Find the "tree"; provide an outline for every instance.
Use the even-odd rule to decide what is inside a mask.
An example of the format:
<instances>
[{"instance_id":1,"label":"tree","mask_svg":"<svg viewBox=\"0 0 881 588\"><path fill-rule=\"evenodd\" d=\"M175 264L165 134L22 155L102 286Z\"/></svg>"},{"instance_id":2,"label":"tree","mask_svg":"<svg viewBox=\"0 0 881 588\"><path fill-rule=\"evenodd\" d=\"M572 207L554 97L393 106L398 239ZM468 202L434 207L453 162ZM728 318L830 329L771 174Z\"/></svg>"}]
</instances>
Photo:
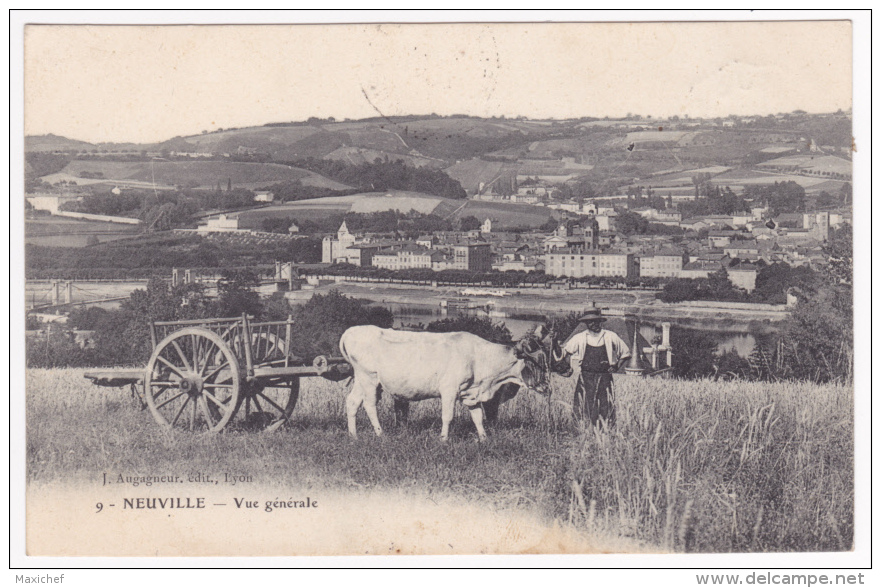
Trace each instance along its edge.
<instances>
[{"instance_id":1,"label":"tree","mask_svg":"<svg viewBox=\"0 0 881 588\"><path fill-rule=\"evenodd\" d=\"M443 319L429 323L425 330L431 332L469 332L491 342L502 344L510 344L512 340L511 333L503 323L495 323L489 318L470 316L461 316Z\"/></svg>"},{"instance_id":2,"label":"tree","mask_svg":"<svg viewBox=\"0 0 881 588\"><path fill-rule=\"evenodd\" d=\"M753 185L747 186L744 192L744 196L763 203L768 206L772 215L801 212L805 211L805 189L793 181L785 181L783 182L776 182L772 185L758 186Z\"/></svg>"},{"instance_id":3,"label":"tree","mask_svg":"<svg viewBox=\"0 0 881 588\"><path fill-rule=\"evenodd\" d=\"M224 270L219 281L217 282L218 298L215 304L217 316L222 317L236 317L246 314L261 317L263 308L259 296L255 290L261 283L256 273L250 270Z\"/></svg>"},{"instance_id":4,"label":"tree","mask_svg":"<svg viewBox=\"0 0 881 588\"><path fill-rule=\"evenodd\" d=\"M719 191L719 193L709 201L709 209L712 214L729 215L739 212L749 212L749 207L744 198L733 192L727 185L723 190Z\"/></svg>"},{"instance_id":5,"label":"tree","mask_svg":"<svg viewBox=\"0 0 881 588\"><path fill-rule=\"evenodd\" d=\"M750 294L750 301L775 304L784 304L787 300L786 292L792 287L805 288L810 287L816 278L813 270L807 266L802 266L794 268L785 263L774 263L760 268L757 274L755 290Z\"/></svg>"},{"instance_id":6,"label":"tree","mask_svg":"<svg viewBox=\"0 0 881 588\"><path fill-rule=\"evenodd\" d=\"M670 303L696 299L697 292L696 281L689 279L675 278L665 285L662 292L657 296L661 300Z\"/></svg>"},{"instance_id":7,"label":"tree","mask_svg":"<svg viewBox=\"0 0 881 588\"><path fill-rule=\"evenodd\" d=\"M671 346L674 350L673 375L680 378L693 379L710 376L716 373L718 360L717 355L718 345L708 333L702 331L683 328L676 328L671 330Z\"/></svg>"},{"instance_id":8,"label":"tree","mask_svg":"<svg viewBox=\"0 0 881 588\"><path fill-rule=\"evenodd\" d=\"M841 199L842 204L846 205L853 202L852 197L853 193L852 190L852 186L850 182L845 182L842 186L839 192Z\"/></svg>"},{"instance_id":9,"label":"tree","mask_svg":"<svg viewBox=\"0 0 881 588\"><path fill-rule=\"evenodd\" d=\"M559 224L557 220L552 217L549 217L548 220L539 227L539 230L543 232L551 232L555 230Z\"/></svg>"},{"instance_id":10,"label":"tree","mask_svg":"<svg viewBox=\"0 0 881 588\"><path fill-rule=\"evenodd\" d=\"M825 191L821 191L817 198L816 203L816 207L822 209L834 208L840 204L839 199Z\"/></svg>"},{"instance_id":11,"label":"tree","mask_svg":"<svg viewBox=\"0 0 881 588\"><path fill-rule=\"evenodd\" d=\"M824 248L827 263L826 270L827 278L831 286L836 287L842 285L852 286L853 276L853 231L850 225L846 224L837 229L833 229Z\"/></svg>"},{"instance_id":12,"label":"tree","mask_svg":"<svg viewBox=\"0 0 881 588\"><path fill-rule=\"evenodd\" d=\"M283 292L275 292L263 302L262 319L266 321L275 321L286 320L292 313L292 307L285 297Z\"/></svg>"},{"instance_id":13,"label":"tree","mask_svg":"<svg viewBox=\"0 0 881 588\"><path fill-rule=\"evenodd\" d=\"M712 185L710 181L712 177L711 173L700 172L691 178L693 184L695 189L695 197L699 198L703 196L707 196Z\"/></svg>"},{"instance_id":14,"label":"tree","mask_svg":"<svg viewBox=\"0 0 881 588\"><path fill-rule=\"evenodd\" d=\"M393 314L387 308L370 305L364 301L348 297L334 290L325 295L316 294L305 304L295 309L293 314L296 327L293 331L291 349L294 354L309 360L320 354L336 356L339 352L339 340L345 330L351 326L362 325L374 325L384 328L390 328L393 324Z\"/></svg>"},{"instance_id":15,"label":"tree","mask_svg":"<svg viewBox=\"0 0 881 588\"><path fill-rule=\"evenodd\" d=\"M640 215L631 211L626 211L619 214L616 219L616 225L619 230L627 235L638 234L644 234L648 228L649 222Z\"/></svg>"},{"instance_id":16,"label":"tree","mask_svg":"<svg viewBox=\"0 0 881 588\"><path fill-rule=\"evenodd\" d=\"M709 274L707 280L707 290L702 296L703 299L722 301L738 301L743 299L745 293L740 289L735 287L730 280L726 268L721 268L715 272Z\"/></svg>"},{"instance_id":17,"label":"tree","mask_svg":"<svg viewBox=\"0 0 881 588\"><path fill-rule=\"evenodd\" d=\"M468 231L477 230L481 227L481 222L476 217L472 216L464 216L460 221L460 230L464 231Z\"/></svg>"},{"instance_id":18,"label":"tree","mask_svg":"<svg viewBox=\"0 0 881 588\"><path fill-rule=\"evenodd\" d=\"M853 339L853 289L852 232L848 226L833 232L824 250L826 261L815 287L805 287L798 292L798 301L790 316L783 324L782 335L784 357L789 376L817 381L837 380L847 382L852 381L854 344Z\"/></svg>"},{"instance_id":19,"label":"tree","mask_svg":"<svg viewBox=\"0 0 881 588\"><path fill-rule=\"evenodd\" d=\"M135 290L120 306L118 310L85 309L72 314L72 326L93 331L95 347L92 351L92 365L144 365L152 352L150 332L150 323L156 321L184 320L209 317L212 309L200 284L185 284L173 287L161 279L155 278L149 281L145 290Z\"/></svg>"},{"instance_id":20,"label":"tree","mask_svg":"<svg viewBox=\"0 0 881 588\"><path fill-rule=\"evenodd\" d=\"M267 232L284 234L288 234L288 229L291 224L295 222L293 218L285 217L268 217L261 220L261 230Z\"/></svg>"}]
</instances>

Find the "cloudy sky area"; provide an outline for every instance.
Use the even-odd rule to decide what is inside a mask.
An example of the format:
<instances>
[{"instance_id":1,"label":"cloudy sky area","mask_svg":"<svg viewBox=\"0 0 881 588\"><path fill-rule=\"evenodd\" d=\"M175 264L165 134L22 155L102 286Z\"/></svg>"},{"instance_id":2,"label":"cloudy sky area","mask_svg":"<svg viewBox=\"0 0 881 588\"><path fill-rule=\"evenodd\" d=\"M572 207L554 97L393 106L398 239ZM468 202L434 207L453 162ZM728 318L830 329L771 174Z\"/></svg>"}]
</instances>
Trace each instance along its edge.
<instances>
[{"instance_id":1,"label":"cloudy sky area","mask_svg":"<svg viewBox=\"0 0 881 588\"><path fill-rule=\"evenodd\" d=\"M800 109L810 112L828 112L852 107L852 33L849 21L826 22L529 24L182 26L27 26L25 33L25 133L61 135L91 142L149 142L224 128L303 120L311 116L337 119L426 113L543 118L640 115L709 117L777 113Z\"/></svg>"}]
</instances>

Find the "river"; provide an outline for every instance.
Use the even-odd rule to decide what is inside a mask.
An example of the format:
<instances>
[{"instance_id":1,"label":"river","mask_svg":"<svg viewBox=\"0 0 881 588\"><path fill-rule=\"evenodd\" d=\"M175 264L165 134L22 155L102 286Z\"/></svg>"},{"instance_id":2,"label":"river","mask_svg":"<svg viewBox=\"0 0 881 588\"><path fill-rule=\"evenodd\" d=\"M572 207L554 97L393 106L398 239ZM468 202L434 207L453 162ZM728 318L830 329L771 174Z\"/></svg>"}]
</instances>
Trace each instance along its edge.
<instances>
[{"instance_id":1,"label":"river","mask_svg":"<svg viewBox=\"0 0 881 588\"><path fill-rule=\"evenodd\" d=\"M755 347L755 337L749 333L717 331L708 331L703 331L711 336L717 345L717 352L721 353L732 350L742 357L748 357ZM386 305L395 313L394 326L398 327L410 325L425 324L446 318L457 316L453 313L443 314L439 309L427 308L405 308L401 305ZM517 340L530 331L542 321L519 318L501 318L491 317L494 322L504 324L509 330L513 338ZM656 333L656 325L643 323L640 326L640 335L650 342ZM460 315L465 313L476 316L487 316L483 312L460 311ZM672 325L672 329L677 329L676 325Z\"/></svg>"}]
</instances>

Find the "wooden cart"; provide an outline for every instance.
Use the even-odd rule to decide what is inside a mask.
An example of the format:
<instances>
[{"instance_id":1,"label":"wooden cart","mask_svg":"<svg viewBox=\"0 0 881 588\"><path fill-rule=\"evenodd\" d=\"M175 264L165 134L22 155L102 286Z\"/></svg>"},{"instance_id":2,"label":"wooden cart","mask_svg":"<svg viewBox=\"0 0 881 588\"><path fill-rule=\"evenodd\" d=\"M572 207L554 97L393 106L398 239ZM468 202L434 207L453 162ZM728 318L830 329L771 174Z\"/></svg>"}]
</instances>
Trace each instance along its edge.
<instances>
[{"instance_id":1,"label":"wooden cart","mask_svg":"<svg viewBox=\"0 0 881 588\"><path fill-rule=\"evenodd\" d=\"M294 324L290 316L286 321L253 322L245 315L239 318L208 319L151 323L152 354L145 369L96 371L86 373L85 377L97 385L119 387L128 385L149 409L158 424L175 429L218 432L231 426L253 430L273 431L289 422L299 396L300 378L321 376L331 380L343 380L351 374L351 366L341 358L316 357L310 365L290 352Z\"/></svg>"}]
</instances>

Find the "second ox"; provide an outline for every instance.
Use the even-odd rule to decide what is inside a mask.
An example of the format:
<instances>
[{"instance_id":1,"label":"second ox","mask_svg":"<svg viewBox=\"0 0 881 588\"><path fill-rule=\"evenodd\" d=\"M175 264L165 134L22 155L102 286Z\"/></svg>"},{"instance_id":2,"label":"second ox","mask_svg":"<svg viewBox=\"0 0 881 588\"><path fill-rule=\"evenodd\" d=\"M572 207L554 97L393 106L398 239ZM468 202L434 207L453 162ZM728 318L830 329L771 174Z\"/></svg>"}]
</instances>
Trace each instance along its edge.
<instances>
[{"instance_id":1,"label":"second ox","mask_svg":"<svg viewBox=\"0 0 881 588\"><path fill-rule=\"evenodd\" d=\"M340 349L344 358L353 366L354 383L346 402L349 434L357 438L356 415L362 404L377 435L383 434L377 415L377 402L383 390L395 398L396 411L403 411L408 402L440 397L442 412L441 439L447 439L456 401L460 400L468 409L480 439L485 439L483 402L495 412L503 394L513 395L519 387L531 389L543 395L549 394L549 374L554 354L554 338L542 332L522 340L512 347L489 342L475 335L463 332L441 333L399 331L371 326L358 326L347 329L340 341Z\"/></svg>"}]
</instances>

